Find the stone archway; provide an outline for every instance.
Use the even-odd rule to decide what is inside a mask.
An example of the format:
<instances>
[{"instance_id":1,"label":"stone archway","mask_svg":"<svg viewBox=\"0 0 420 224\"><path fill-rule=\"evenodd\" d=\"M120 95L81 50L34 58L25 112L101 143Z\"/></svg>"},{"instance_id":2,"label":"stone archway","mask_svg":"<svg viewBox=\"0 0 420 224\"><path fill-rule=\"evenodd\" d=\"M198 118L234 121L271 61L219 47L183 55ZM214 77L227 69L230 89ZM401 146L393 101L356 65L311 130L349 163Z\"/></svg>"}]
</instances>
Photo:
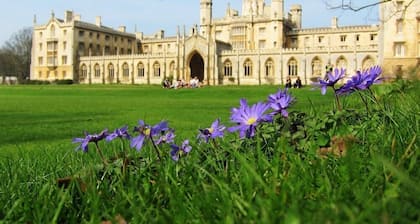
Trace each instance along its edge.
<instances>
[{"instance_id":1,"label":"stone archway","mask_svg":"<svg viewBox=\"0 0 420 224\"><path fill-rule=\"evenodd\" d=\"M202 57L199 53L195 52L191 58L189 63L190 73L190 79L197 77L201 83L204 79L204 61Z\"/></svg>"}]
</instances>

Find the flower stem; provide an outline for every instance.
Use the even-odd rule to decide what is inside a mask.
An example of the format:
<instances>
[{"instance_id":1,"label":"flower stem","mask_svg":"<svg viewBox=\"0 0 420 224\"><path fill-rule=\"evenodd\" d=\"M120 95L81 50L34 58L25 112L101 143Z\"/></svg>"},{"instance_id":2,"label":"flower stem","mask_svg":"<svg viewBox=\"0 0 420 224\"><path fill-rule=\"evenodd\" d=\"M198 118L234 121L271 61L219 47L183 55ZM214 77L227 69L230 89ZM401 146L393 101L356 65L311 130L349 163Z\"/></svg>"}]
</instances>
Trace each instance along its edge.
<instances>
[{"instance_id":1,"label":"flower stem","mask_svg":"<svg viewBox=\"0 0 420 224\"><path fill-rule=\"evenodd\" d=\"M334 88L336 87L333 87L335 98L338 111L341 111L342 110L338 94L337 93L337 89Z\"/></svg>"},{"instance_id":2,"label":"flower stem","mask_svg":"<svg viewBox=\"0 0 420 224\"><path fill-rule=\"evenodd\" d=\"M369 110L368 105L366 101L360 92L361 91L357 91L360 97L365 105L367 114L369 114Z\"/></svg>"},{"instance_id":3,"label":"flower stem","mask_svg":"<svg viewBox=\"0 0 420 224\"><path fill-rule=\"evenodd\" d=\"M101 159L104 164L105 167L106 165L107 167L108 163L105 158L100 148L99 147L98 143L96 141L95 144L97 152L101 158Z\"/></svg>"},{"instance_id":4,"label":"flower stem","mask_svg":"<svg viewBox=\"0 0 420 224\"><path fill-rule=\"evenodd\" d=\"M155 150L158 156L159 160L163 160L161 158L160 152L154 141L152 137L150 135L150 139L152 143L153 147Z\"/></svg>"}]
</instances>

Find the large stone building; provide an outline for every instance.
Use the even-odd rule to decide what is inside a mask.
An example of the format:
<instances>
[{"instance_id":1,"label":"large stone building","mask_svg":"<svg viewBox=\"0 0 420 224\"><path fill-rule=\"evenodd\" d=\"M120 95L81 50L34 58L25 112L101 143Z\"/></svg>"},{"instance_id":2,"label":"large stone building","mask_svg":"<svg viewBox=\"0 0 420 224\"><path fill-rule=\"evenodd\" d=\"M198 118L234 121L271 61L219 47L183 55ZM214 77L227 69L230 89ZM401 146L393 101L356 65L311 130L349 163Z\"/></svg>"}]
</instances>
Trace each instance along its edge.
<instances>
[{"instance_id":1,"label":"large stone building","mask_svg":"<svg viewBox=\"0 0 420 224\"><path fill-rule=\"evenodd\" d=\"M163 78L171 76L178 79L188 80L196 76L205 84L216 85L243 84L247 85L262 84L283 84L288 76L295 80L299 75L305 85L322 76L330 66L345 68L349 74L376 64L392 62L388 71L402 70L410 66L415 66L419 59L419 23L418 0L394 0L381 6L381 16L387 16L393 19L383 20L380 25L356 26L340 26L336 17L332 19L330 27L302 29L302 6L293 4L288 13L284 13L284 0L271 0L271 5L262 0L242 0L242 14L228 5L224 18L212 18L213 0L200 0L200 23L187 31L178 29L176 36L166 37L164 31L160 31L148 37L142 33L126 33L124 27L114 30L102 25L99 16L93 24L80 21L80 16L76 16L71 12L66 12L64 20L57 19L53 14L47 24L34 26L31 78L39 80L73 79L77 82L90 83L160 84ZM416 30L406 25L401 26L403 41L393 34L395 27L399 29L398 24L392 21L396 15L389 12L393 6L411 9L396 19L404 24L415 23ZM400 42L404 46L401 54Z\"/></svg>"}]
</instances>

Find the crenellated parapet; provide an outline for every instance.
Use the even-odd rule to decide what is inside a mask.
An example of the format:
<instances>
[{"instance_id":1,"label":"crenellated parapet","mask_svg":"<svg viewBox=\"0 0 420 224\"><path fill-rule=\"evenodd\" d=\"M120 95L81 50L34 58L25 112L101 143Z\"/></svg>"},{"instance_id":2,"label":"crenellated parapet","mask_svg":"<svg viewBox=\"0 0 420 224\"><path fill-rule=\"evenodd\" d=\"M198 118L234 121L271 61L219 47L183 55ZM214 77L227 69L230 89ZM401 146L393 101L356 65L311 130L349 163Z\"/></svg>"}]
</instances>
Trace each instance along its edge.
<instances>
[{"instance_id":1,"label":"crenellated parapet","mask_svg":"<svg viewBox=\"0 0 420 224\"><path fill-rule=\"evenodd\" d=\"M368 31L376 32L380 29L378 25L361 25L359 26L348 26L333 28L329 27L313 28L309 28L296 30L292 30L286 33L286 35L290 35L309 34L314 34L335 33L356 32L370 32Z\"/></svg>"}]
</instances>

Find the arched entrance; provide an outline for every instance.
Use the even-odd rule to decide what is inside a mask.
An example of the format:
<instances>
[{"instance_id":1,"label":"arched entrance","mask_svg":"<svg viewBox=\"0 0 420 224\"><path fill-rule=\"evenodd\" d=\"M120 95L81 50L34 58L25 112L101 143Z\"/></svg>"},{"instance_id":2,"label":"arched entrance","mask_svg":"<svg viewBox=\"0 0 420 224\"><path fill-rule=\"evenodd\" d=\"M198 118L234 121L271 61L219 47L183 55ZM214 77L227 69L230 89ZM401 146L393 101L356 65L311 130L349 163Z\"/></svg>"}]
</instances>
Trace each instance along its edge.
<instances>
[{"instance_id":1,"label":"arched entrance","mask_svg":"<svg viewBox=\"0 0 420 224\"><path fill-rule=\"evenodd\" d=\"M190 68L190 79L197 77L201 83L204 79L204 61L200 54L196 52L192 57L189 64Z\"/></svg>"}]
</instances>

